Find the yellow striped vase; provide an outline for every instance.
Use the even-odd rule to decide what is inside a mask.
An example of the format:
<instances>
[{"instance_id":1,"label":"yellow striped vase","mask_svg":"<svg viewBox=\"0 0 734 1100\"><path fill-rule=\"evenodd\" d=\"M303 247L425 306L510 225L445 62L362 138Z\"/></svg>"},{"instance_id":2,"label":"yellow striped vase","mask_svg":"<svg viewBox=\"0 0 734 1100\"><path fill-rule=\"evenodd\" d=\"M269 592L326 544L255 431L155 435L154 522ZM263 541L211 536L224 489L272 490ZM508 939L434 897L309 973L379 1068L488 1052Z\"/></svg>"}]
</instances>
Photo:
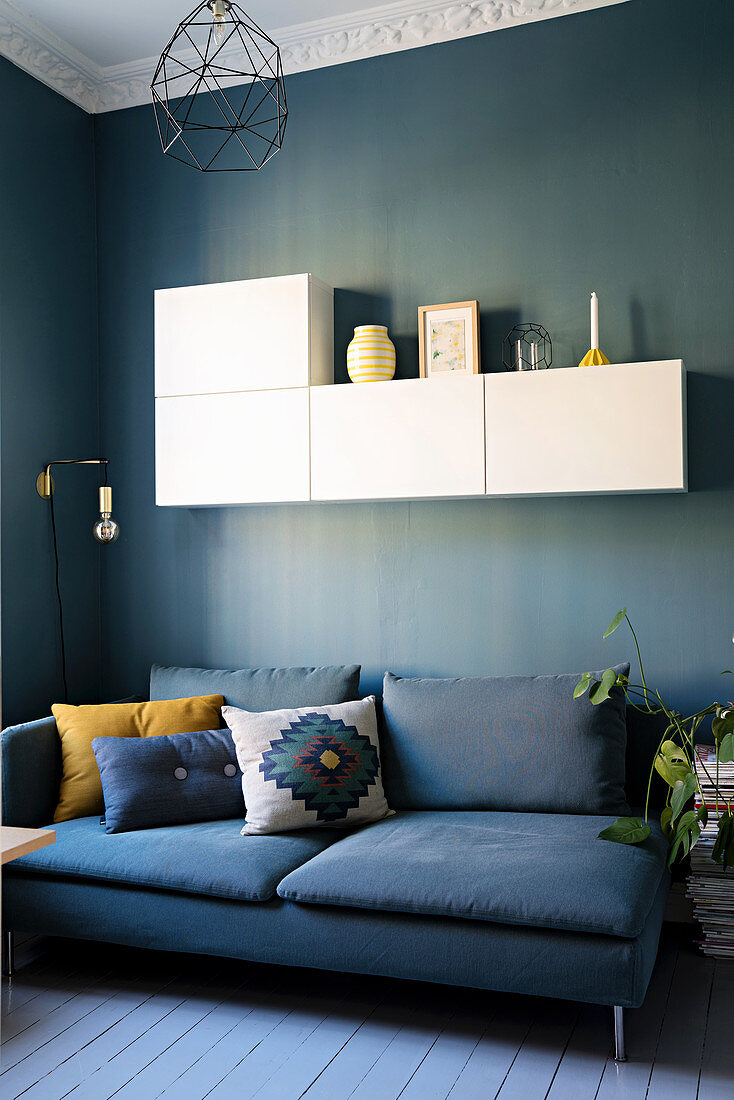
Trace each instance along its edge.
<instances>
[{"instance_id":1,"label":"yellow striped vase","mask_svg":"<svg viewBox=\"0 0 734 1100\"><path fill-rule=\"evenodd\" d=\"M349 376L353 382L369 382L392 379L395 373L396 361L395 347L389 337L386 326L378 325L363 325L355 328L354 336L347 349L347 367Z\"/></svg>"}]
</instances>

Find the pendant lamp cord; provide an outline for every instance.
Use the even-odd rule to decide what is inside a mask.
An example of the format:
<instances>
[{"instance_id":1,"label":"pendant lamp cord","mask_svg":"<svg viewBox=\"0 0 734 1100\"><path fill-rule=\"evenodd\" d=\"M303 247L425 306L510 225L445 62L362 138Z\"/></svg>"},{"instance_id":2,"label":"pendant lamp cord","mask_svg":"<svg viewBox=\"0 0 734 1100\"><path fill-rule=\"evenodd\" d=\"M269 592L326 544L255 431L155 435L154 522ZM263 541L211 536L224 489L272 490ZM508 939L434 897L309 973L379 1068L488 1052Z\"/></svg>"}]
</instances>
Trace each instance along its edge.
<instances>
[{"instance_id":1,"label":"pendant lamp cord","mask_svg":"<svg viewBox=\"0 0 734 1100\"><path fill-rule=\"evenodd\" d=\"M68 691L66 661L64 629L63 611L59 577L59 560L54 505L54 495L52 491L49 499L55 564L55 585L58 604L62 675L64 695L64 702L68 704Z\"/></svg>"}]
</instances>

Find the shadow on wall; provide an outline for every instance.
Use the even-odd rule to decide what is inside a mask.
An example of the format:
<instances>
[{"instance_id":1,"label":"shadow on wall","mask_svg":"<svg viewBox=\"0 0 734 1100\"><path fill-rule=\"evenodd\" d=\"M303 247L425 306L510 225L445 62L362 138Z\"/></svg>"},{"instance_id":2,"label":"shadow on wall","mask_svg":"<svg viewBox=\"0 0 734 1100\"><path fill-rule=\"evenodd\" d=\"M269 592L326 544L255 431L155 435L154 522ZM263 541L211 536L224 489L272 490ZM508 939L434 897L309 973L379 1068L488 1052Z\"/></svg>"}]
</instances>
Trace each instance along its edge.
<instances>
[{"instance_id":1,"label":"shadow on wall","mask_svg":"<svg viewBox=\"0 0 734 1100\"><path fill-rule=\"evenodd\" d=\"M417 378L419 374L417 319L416 308L416 329L407 335L392 331L393 306L392 297L336 288L334 292L334 383L347 382L346 354L356 326L370 323L387 325L389 334L396 348L396 379ZM518 310L485 310L480 312L481 363L483 373L502 371L502 343L506 335L521 319Z\"/></svg>"},{"instance_id":2,"label":"shadow on wall","mask_svg":"<svg viewBox=\"0 0 734 1100\"><path fill-rule=\"evenodd\" d=\"M334 293L334 383L349 382L346 363L347 348L353 337L355 327L367 324L386 325L390 333L392 318L392 299L386 296L335 288ZM396 342L397 358L397 377L409 377L401 368L401 351ZM416 375L417 373L417 351L416 353Z\"/></svg>"},{"instance_id":3,"label":"shadow on wall","mask_svg":"<svg viewBox=\"0 0 734 1100\"><path fill-rule=\"evenodd\" d=\"M480 348L482 373L503 372L505 369L502 362L503 342L514 326L524 320L533 320L521 316L518 310L514 309L496 310L482 310L480 301Z\"/></svg>"},{"instance_id":4,"label":"shadow on wall","mask_svg":"<svg viewBox=\"0 0 734 1100\"><path fill-rule=\"evenodd\" d=\"M689 491L699 491L734 490L734 461L732 453L732 425L734 421L734 378L689 372L687 376L689 474Z\"/></svg>"}]
</instances>

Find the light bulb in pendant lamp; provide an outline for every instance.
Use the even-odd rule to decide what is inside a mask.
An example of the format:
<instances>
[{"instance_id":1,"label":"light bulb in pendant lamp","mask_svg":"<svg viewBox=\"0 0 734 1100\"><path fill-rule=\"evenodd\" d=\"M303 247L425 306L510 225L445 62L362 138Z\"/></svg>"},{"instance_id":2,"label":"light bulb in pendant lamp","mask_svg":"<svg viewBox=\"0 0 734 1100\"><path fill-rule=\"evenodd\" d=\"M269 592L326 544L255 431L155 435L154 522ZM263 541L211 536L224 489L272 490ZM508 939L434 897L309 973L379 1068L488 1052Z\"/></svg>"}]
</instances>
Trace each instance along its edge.
<instances>
[{"instance_id":1,"label":"light bulb in pendant lamp","mask_svg":"<svg viewBox=\"0 0 734 1100\"><path fill-rule=\"evenodd\" d=\"M119 536L119 526L112 517L112 491L110 486L99 486L99 499L100 517L93 527L93 534L96 540L103 544L107 544L116 541Z\"/></svg>"},{"instance_id":2,"label":"light bulb in pendant lamp","mask_svg":"<svg viewBox=\"0 0 734 1100\"><path fill-rule=\"evenodd\" d=\"M225 0L213 0L209 5L213 14L212 23L212 36L217 47L221 46L227 37L228 31L226 23L227 12L230 6Z\"/></svg>"}]
</instances>

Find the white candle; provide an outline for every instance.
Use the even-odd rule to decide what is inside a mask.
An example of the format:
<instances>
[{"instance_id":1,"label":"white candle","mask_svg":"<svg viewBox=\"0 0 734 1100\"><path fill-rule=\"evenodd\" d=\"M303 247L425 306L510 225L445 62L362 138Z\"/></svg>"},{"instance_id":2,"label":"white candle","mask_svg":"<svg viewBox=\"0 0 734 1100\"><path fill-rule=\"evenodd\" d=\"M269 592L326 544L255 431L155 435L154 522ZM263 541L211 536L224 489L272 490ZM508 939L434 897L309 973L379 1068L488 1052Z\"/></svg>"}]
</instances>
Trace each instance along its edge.
<instances>
[{"instance_id":1,"label":"white candle","mask_svg":"<svg viewBox=\"0 0 734 1100\"><path fill-rule=\"evenodd\" d=\"M590 310L591 334L591 341L590 345L591 349L599 349L599 333L598 310L598 299L596 293L592 291L591 295Z\"/></svg>"}]
</instances>

